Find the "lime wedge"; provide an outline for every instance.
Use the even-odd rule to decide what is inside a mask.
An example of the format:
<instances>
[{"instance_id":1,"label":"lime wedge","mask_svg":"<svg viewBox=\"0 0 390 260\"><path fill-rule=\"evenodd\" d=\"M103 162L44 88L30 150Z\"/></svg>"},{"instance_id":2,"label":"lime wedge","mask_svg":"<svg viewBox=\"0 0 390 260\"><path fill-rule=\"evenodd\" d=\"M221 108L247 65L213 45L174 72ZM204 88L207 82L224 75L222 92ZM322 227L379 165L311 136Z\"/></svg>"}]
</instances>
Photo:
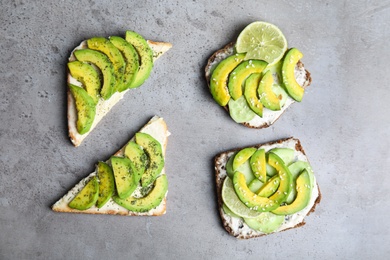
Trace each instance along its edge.
<instances>
[{"instance_id":1,"label":"lime wedge","mask_svg":"<svg viewBox=\"0 0 390 260\"><path fill-rule=\"evenodd\" d=\"M287 42L285 37L279 28L272 24L264 22L258 21L250 24L239 34L236 44L236 51L239 53L246 53L245 60L252 59L264 60L269 63L269 67L281 60L284 54L287 49Z\"/></svg>"},{"instance_id":2,"label":"lime wedge","mask_svg":"<svg viewBox=\"0 0 390 260\"><path fill-rule=\"evenodd\" d=\"M228 177L226 177L223 184L222 189L222 199L227 208L232 212L237 215L244 218L253 218L257 217L262 213L250 209L243 203L242 203L235 192L232 180Z\"/></svg>"}]
</instances>

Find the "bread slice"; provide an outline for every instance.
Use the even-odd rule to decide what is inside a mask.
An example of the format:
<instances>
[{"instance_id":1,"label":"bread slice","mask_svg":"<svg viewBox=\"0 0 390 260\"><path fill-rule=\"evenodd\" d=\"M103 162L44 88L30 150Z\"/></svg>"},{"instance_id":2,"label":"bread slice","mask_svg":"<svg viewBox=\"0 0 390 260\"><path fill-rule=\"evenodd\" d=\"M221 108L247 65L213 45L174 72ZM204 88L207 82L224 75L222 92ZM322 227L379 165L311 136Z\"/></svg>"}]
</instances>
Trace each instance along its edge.
<instances>
[{"instance_id":1,"label":"bread slice","mask_svg":"<svg viewBox=\"0 0 390 260\"><path fill-rule=\"evenodd\" d=\"M278 111L272 111L264 107L263 113L263 117L256 115L251 121L240 123L243 125L250 128L254 128L259 129L268 127L272 125L287 109L291 105L296 102L291 97L287 97L287 100L284 106ZM208 85L210 88L210 79L212 72L218 63L219 63L224 59L234 54L234 50L235 42L231 42L222 48L213 53L209 59L205 68L205 77ZM295 72L295 76L297 81L303 88L307 88L311 83L312 79L309 71L305 69L304 64L300 61L296 64ZM223 108L229 112L229 106L227 105ZM274 76L274 81L278 80L276 76Z\"/></svg>"},{"instance_id":2,"label":"bread slice","mask_svg":"<svg viewBox=\"0 0 390 260\"><path fill-rule=\"evenodd\" d=\"M167 192L161 203L157 207L146 212L139 213L130 211L124 208L116 203L111 199L100 209L94 206L86 210L79 210L73 209L68 206L69 203L85 185L89 179L96 175L98 173L95 171L91 173L77 184L65 195L60 199L52 206L52 210L58 212L70 212L74 213L97 214L127 215L134 216L142 215L153 216L157 216L162 215L166 213L166 202ZM162 147L164 158L165 154L169 133L167 126L162 117L154 116L139 132L147 133L159 141ZM123 147L113 155L117 156L123 156L124 150L125 147ZM165 166L161 171L160 175L165 174ZM135 139L133 137L131 140Z\"/></svg>"},{"instance_id":3,"label":"bread slice","mask_svg":"<svg viewBox=\"0 0 390 260\"><path fill-rule=\"evenodd\" d=\"M214 161L218 207L223 226L229 234L240 239L248 239L266 235L269 233L264 233L252 229L244 222L242 218L231 217L223 211L222 189L223 183L227 175L226 168L226 164L230 157L243 148L239 148L223 152L215 156ZM314 178L315 187L313 188L309 204L302 210L292 215L287 215L281 227L272 233L279 232L305 225L304 218L315 210L316 206L320 203L321 195L319 187L315 177ZM268 151L274 148L290 148L295 150L295 155L297 159L308 162L308 160L299 140L295 138L292 137L283 139L277 141L251 146L260 149L264 149Z\"/></svg>"},{"instance_id":4,"label":"bread slice","mask_svg":"<svg viewBox=\"0 0 390 260\"><path fill-rule=\"evenodd\" d=\"M96 114L92 125L90 129L87 133L81 135L77 130L76 124L77 116L77 111L75 105L75 101L68 86L67 91L67 108L68 130L69 136L71 141L75 147L79 146L82 142L101 120L124 96L130 89L126 90L122 92L116 92L107 100L100 99L96 107ZM148 45L152 48L153 52L153 60L154 62L165 53L172 47L172 43L162 42L158 42L147 40ZM80 49L87 48L87 44L85 40L73 50L69 58L69 61L77 60L73 54L74 50ZM80 86L82 84L72 77L68 71L67 81L68 85L72 84Z\"/></svg>"}]
</instances>

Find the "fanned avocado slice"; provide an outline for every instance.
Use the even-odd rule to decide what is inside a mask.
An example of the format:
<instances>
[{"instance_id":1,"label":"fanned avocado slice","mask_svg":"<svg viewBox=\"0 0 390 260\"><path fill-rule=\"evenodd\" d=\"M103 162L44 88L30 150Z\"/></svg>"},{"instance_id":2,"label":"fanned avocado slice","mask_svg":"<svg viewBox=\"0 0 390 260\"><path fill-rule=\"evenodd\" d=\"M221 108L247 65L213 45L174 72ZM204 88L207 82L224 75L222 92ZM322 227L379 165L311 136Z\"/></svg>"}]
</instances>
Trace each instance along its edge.
<instances>
[{"instance_id":1,"label":"fanned avocado slice","mask_svg":"<svg viewBox=\"0 0 390 260\"><path fill-rule=\"evenodd\" d=\"M107 39L102 37L93 37L95 38L88 39L87 42L88 48L90 49L99 51L105 54L109 59L113 65L116 82L114 89L118 90L122 88L123 80L122 81L124 70L125 72L125 62L123 57L119 50Z\"/></svg>"},{"instance_id":2,"label":"fanned avocado slice","mask_svg":"<svg viewBox=\"0 0 390 260\"><path fill-rule=\"evenodd\" d=\"M91 96L95 103L97 103L99 99L100 95L101 81L99 75L99 74L90 64L81 62L79 61L72 61L67 64L71 76L83 84L87 93Z\"/></svg>"},{"instance_id":3,"label":"fanned avocado slice","mask_svg":"<svg viewBox=\"0 0 390 260\"><path fill-rule=\"evenodd\" d=\"M291 204L282 206L272 211L274 214L281 215L288 215L293 214L300 211L305 208L308 204L310 200L311 192L312 188L311 186L310 179L308 171L304 169L297 178L296 183L296 188L297 194L295 199Z\"/></svg>"},{"instance_id":4,"label":"fanned avocado slice","mask_svg":"<svg viewBox=\"0 0 390 260\"><path fill-rule=\"evenodd\" d=\"M236 67L236 66L242 62L245 57L245 54L235 54L228 57L220 62L213 71L210 80L210 90L212 95L214 99L218 104L222 106L226 106L230 99L229 89L228 88L227 83L229 75Z\"/></svg>"},{"instance_id":5,"label":"fanned avocado slice","mask_svg":"<svg viewBox=\"0 0 390 260\"><path fill-rule=\"evenodd\" d=\"M241 173L237 171L234 175L233 177L233 181L234 189L237 195L242 202L249 208L255 211L262 212L270 211L277 208L279 205L272 199L271 199L264 197L259 196L251 191L247 186L245 178L245 176Z\"/></svg>"},{"instance_id":6,"label":"fanned avocado slice","mask_svg":"<svg viewBox=\"0 0 390 260\"><path fill-rule=\"evenodd\" d=\"M72 200L68 205L71 208L79 210L84 210L88 209L93 206L96 202L99 196L99 186L98 181L96 176L93 176L87 183L83 188Z\"/></svg>"},{"instance_id":7,"label":"fanned avocado slice","mask_svg":"<svg viewBox=\"0 0 390 260\"><path fill-rule=\"evenodd\" d=\"M125 61L125 66L123 78L123 83L119 89L118 88L119 93L129 88L135 79L136 78L135 76L139 69L139 59L138 54L133 45L128 42L124 39L120 37L116 36L111 36L109 39L112 43L122 54Z\"/></svg>"},{"instance_id":8,"label":"fanned avocado slice","mask_svg":"<svg viewBox=\"0 0 390 260\"><path fill-rule=\"evenodd\" d=\"M264 61L258 60L245 60L247 61L243 61L230 73L228 81L228 86L229 92L231 97L235 100L242 96L243 92L243 84L248 77L253 73L260 73L267 67L268 63Z\"/></svg>"},{"instance_id":9,"label":"fanned avocado slice","mask_svg":"<svg viewBox=\"0 0 390 260\"><path fill-rule=\"evenodd\" d=\"M269 152L268 155L268 164L275 168L280 179L279 187L278 188L276 192L271 196L269 198L274 201L279 205L286 201L287 197L289 194L291 190L292 177L290 172L289 170L281 158L277 155L275 153Z\"/></svg>"},{"instance_id":10,"label":"fanned avocado slice","mask_svg":"<svg viewBox=\"0 0 390 260\"><path fill-rule=\"evenodd\" d=\"M262 117L263 113L263 105L259 99L257 95L257 91L261 78L261 73L254 73L248 77L245 82L244 95L249 107L259 116Z\"/></svg>"},{"instance_id":11,"label":"fanned avocado slice","mask_svg":"<svg viewBox=\"0 0 390 260\"><path fill-rule=\"evenodd\" d=\"M142 148L142 147L133 141L130 141L126 146L124 152L125 156L129 158L133 163L135 167L136 171L135 182L137 183L140 181L141 177L145 171L148 164L148 157L147 155Z\"/></svg>"},{"instance_id":12,"label":"fanned avocado slice","mask_svg":"<svg viewBox=\"0 0 390 260\"><path fill-rule=\"evenodd\" d=\"M261 103L267 108L271 110L276 111L281 109L279 97L274 93L272 88L273 84L273 77L271 71L267 71L262 78L259 85L258 90L258 94L260 98Z\"/></svg>"},{"instance_id":13,"label":"fanned avocado slice","mask_svg":"<svg viewBox=\"0 0 390 260\"><path fill-rule=\"evenodd\" d=\"M155 179L154 186L150 193L148 193L145 197L139 198L133 197L131 196L125 199L120 198L117 196L113 196L113 200L118 204L127 209L134 212L146 212L156 207L161 203L165 196L168 189L168 183L167 178L165 174L164 174Z\"/></svg>"},{"instance_id":14,"label":"fanned avocado slice","mask_svg":"<svg viewBox=\"0 0 390 260\"><path fill-rule=\"evenodd\" d=\"M266 182L267 178L266 177L266 161L265 150L263 149L257 149L253 154L250 159L250 165L253 173L260 181L265 182Z\"/></svg>"},{"instance_id":15,"label":"fanned avocado slice","mask_svg":"<svg viewBox=\"0 0 390 260\"><path fill-rule=\"evenodd\" d=\"M112 196L114 194L115 190L115 182L113 173L112 169L108 164L103 162L99 162L97 166L97 174L99 181L99 196L96 205L99 208L103 207Z\"/></svg>"},{"instance_id":16,"label":"fanned avocado slice","mask_svg":"<svg viewBox=\"0 0 390 260\"><path fill-rule=\"evenodd\" d=\"M149 158L149 164L143 175L141 177L141 182L143 188L154 182L156 178L161 172L164 165L164 158L162 150L161 144L149 134L138 132L135 136L135 142L142 147L144 151L145 151Z\"/></svg>"},{"instance_id":17,"label":"fanned avocado slice","mask_svg":"<svg viewBox=\"0 0 390 260\"><path fill-rule=\"evenodd\" d=\"M115 72L113 65L108 57L104 54L98 51L89 49L82 49L74 51L74 54L77 60L84 62L91 63L98 67L101 72L103 76L103 84L101 88L100 93L101 97L106 100L110 98L114 92L116 83Z\"/></svg>"},{"instance_id":18,"label":"fanned avocado slice","mask_svg":"<svg viewBox=\"0 0 390 260\"><path fill-rule=\"evenodd\" d=\"M137 33L133 31L126 31L126 35L125 37L126 41L133 45L139 56L140 64L139 69L136 75L134 80L130 86L130 88L135 88L139 86L144 83L144 82L149 76L152 70L153 66L153 52L147 42L142 36Z\"/></svg>"},{"instance_id":19,"label":"fanned avocado slice","mask_svg":"<svg viewBox=\"0 0 390 260\"><path fill-rule=\"evenodd\" d=\"M292 49L288 50L284 58L282 68L282 80L285 87L289 95L295 100L299 102L302 100L304 93L304 88L297 83L295 76L295 67L297 63L303 56L303 55L299 50L295 48L290 48Z\"/></svg>"},{"instance_id":20,"label":"fanned avocado slice","mask_svg":"<svg viewBox=\"0 0 390 260\"><path fill-rule=\"evenodd\" d=\"M76 108L77 112L77 119L76 124L77 130L81 135L87 133L90 129L93 123L95 117L96 111L95 103L92 97L88 95L85 89L71 84L68 85L75 101Z\"/></svg>"},{"instance_id":21,"label":"fanned avocado slice","mask_svg":"<svg viewBox=\"0 0 390 260\"><path fill-rule=\"evenodd\" d=\"M130 196L137 187L137 183L134 181L136 173L134 166L130 159L123 157L112 156L110 159L114 175L117 193L120 198L126 198Z\"/></svg>"}]
</instances>

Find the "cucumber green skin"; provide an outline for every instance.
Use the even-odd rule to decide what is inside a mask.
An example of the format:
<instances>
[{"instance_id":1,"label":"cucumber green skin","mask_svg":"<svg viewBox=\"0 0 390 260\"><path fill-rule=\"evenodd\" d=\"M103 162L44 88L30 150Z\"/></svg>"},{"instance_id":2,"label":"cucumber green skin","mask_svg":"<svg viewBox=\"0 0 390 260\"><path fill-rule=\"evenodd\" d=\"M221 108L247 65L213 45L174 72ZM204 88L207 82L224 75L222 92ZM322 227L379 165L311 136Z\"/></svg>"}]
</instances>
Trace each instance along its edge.
<instances>
[{"instance_id":1,"label":"cucumber green skin","mask_svg":"<svg viewBox=\"0 0 390 260\"><path fill-rule=\"evenodd\" d=\"M69 87L75 102L77 113L77 119L76 123L77 131L82 135L89 131L93 123L96 114L96 110L95 103L92 97L87 93L85 89L71 84L69 84Z\"/></svg>"},{"instance_id":2,"label":"cucumber green skin","mask_svg":"<svg viewBox=\"0 0 390 260\"><path fill-rule=\"evenodd\" d=\"M259 196L251 191L247 186L246 183L245 176L241 173L237 171L235 173L233 177L233 181L234 189L238 197L246 206L252 210L259 212L263 212L270 211L275 209L280 205L276 203L271 199L264 197Z\"/></svg>"},{"instance_id":3,"label":"cucumber green skin","mask_svg":"<svg viewBox=\"0 0 390 260\"><path fill-rule=\"evenodd\" d=\"M98 162L97 169L97 174L99 181L99 196L96 205L99 208L103 207L112 196L114 194L115 190L115 181L112 169L107 163L102 162Z\"/></svg>"},{"instance_id":4,"label":"cucumber green skin","mask_svg":"<svg viewBox=\"0 0 390 260\"><path fill-rule=\"evenodd\" d=\"M137 184L134 179L135 179L136 170L133 164L129 158L113 156L110 158L114 176L116 188L117 193L120 198L127 198L133 193L137 186Z\"/></svg>"},{"instance_id":5,"label":"cucumber green skin","mask_svg":"<svg viewBox=\"0 0 390 260\"><path fill-rule=\"evenodd\" d=\"M134 212L146 212L152 209L157 207L162 201L164 199L168 189L168 183L167 178L165 174L159 176L155 181L155 185L151 192L146 196L141 198L129 197L125 199L122 199L117 196L113 196L113 200L118 204L127 209Z\"/></svg>"},{"instance_id":6,"label":"cucumber green skin","mask_svg":"<svg viewBox=\"0 0 390 260\"><path fill-rule=\"evenodd\" d=\"M210 91L215 101L221 106L226 106L230 99L229 89L227 85L229 74L235 69L237 65L241 63L245 57L245 54L235 54L228 57L221 61L216 67L213 71L210 80Z\"/></svg>"},{"instance_id":7,"label":"cucumber green skin","mask_svg":"<svg viewBox=\"0 0 390 260\"><path fill-rule=\"evenodd\" d=\"M153 66L153 52L147 42L142 36L135 32L131 31L126 31L125 39L131 44L133 45L138 54L140 60L140 64L139 69L136 75L134 80L130 86L130 88L135 88L140 86L150 76Z\"/></svg>"},{"instance_id":8,"label":"cucumber green skin","mask_svg":"<svg viewBox=\"0 0 390 260\"><path fill-rule=\"evenodd\" d=\"M295 48L290 48L292 49L288 50L284 58L282 66L282 81L285 88L290 96L295 100L299 102L302 100L304 93L304 88L297 83L294 73L295 67L297 63L303 56L303 55L299 50Z\"/></svg>"},{"instance_id":9,"label":"cucumber green skin","mask_svg":"<svg viewBox=\"0 0 390 260\"><path fill-rule=\"evenodd\" d=\"M245 82L244 95L247 101L248 105L258 116L262 117L263 115L263 105L260 101L257 96L257 91L260 81L261 77L261 73L254 73L248 77Z\"/></svg>"},{"instance_id":10,"label":"cucumber green skin","mask_svg":"<svg viewBox=\"0 0 390 260\"><path fill-rule=\"evenodd\" d=\"M243 90L242 86L246 79L253 73L260 73L265 69L268 64L267 62L259 60L245 60L247 61L242 61L230 74L228 80L228 86L229 92L231 97L235 100L236 100L243 95Z\"/></svg>"},{"instance_id":11,"label":"cucumber green skin","mask_svg":"<svg viewBox=\"0 0 390 260\"><path fill-rule=\"evenodd\" d=\"M81 62L79 61L72 61L67 64L71 76L83 84L87 92L93 99L96 105L97 101L98 102L100 95L101 81L98 73L90 64Z\"/></svg>"},{"instance_id":12,"label":"cucumber green skin","mask_svg":"<svg viewBox=\"0 0 390 260\"><path fill-rule=\"evenodd\" d=\"M297 195L295 199L290 205L281 206L271 212L278 215L288 215L293 214L300 211L305 208L308 204L310 200L312 187L310 181L309 172L305 169L304 169L297 178L296 183L296 185Z\"/></svg>"},{"instance_id":13,"label":"cucumber green skin","mask_svg":"<svg viewBox=\"0 0 390 260\"><path fill-rule=\"evenodd\" d=\"M142 187L146 187L155 181L156 177L160 174L163 168L165 163L162 149L161 145L158 141L148 134L139 132L135 136L135 142L143 148L149 158L149 164L147 168L141 177L141 183Z\"/></svg>"},{"instance_id":14,"label":"cucumber green skin","mask_svg":"<svg viewBox=\"0 0 390 260\"><path fill-rule=\"evenodd\" d=\"M280 178L280 183L278 188L276 192L271 196L268 198L274 201L279 205L280 205L284 202L285 202L291 190L292 176L289 170L281 158L277 155L269 151L268 156L268 162L271 166L275 168Z\"/></svg>"},{"instance_id":15,"label":"cucumber green skin","mask_svg":"<svg viewBox=\"0 0 390 260\"><path fill-rule=\"evenodd\" d=\"M141 177L145 171L148 161L148 157L146 153L144 151L138 144L133 141L131 141L126 145L124 153L126 157L130 159L133 163L135 167L136 171L135 182L137 183L140 181Z\"/></svg>"},{"instance_id":16,"label":"cucumber green skin","mask_svg":"<svg viewBox=\"0 0 390 260\"><path fill-rule=\"evenodd\" d=\"M88 39L87 42L88 48L94 50L99 51L105 54L109 59L113 65L116 82L114 89L117 91L117 90L122 88L124 71L125 69L125 62L123 57L121 53L108 39L101 37L93 37L95 38Z\"/></svg>"},{"instance_id":17,"label":"cucumber green skin","mask_svg":"<svg viewBox=\"0 0 390 260\"><path fill-rule=\"evenodd\" d=\"M93 176L84 187L72 200L68 205L70 208L80 210L86 210L95 205L96 201L98 200L99 194L99 186L98 181L96 176Z\"/></svg>"},{"instance_id":18,"label":"cucumber green skin","mask_svg":"<svg viewBox=\"0 0 390 260\"><path fill-rule=\"evenodd\" d=\"M128 42L124 39L120 37L116 36L113 36L109 38L109 39L114 46L121 52L125 61L125 66L123 78L123 82L120 88L118 88L118 91L121 92L130 88L134 81L136 77L135 76L137 73L139 69L139 59L138 54L133 45Z\"/></svg>"},{"instance_id":19,"label":"cucumber green skin","mask_svg":"<svg viewBox=\"0 0 390 260\"><path fill-rule=\"evenodd\" d=\"M110 98L115 91L116 81L115 75L115 71L113 65L109 59L106 55L98 51L89 49L81 49L73 52L77 60L84 62L91 63L98 67L102 73L103 77L103 84L101 88L100 93L101 97L106 100Z\"/></svg>"}]
</instances>

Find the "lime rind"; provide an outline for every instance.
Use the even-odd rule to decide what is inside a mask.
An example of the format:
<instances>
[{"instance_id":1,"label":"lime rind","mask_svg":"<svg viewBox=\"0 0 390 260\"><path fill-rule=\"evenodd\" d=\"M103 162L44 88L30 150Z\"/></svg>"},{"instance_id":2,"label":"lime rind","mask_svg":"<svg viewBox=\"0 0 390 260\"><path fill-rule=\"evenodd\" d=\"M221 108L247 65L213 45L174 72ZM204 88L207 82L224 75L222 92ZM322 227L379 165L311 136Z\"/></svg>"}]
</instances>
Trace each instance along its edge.
<instances>
[{"instance_id":1,"label":"lime rind","mask_svg":"<svg viewBox=\"0 0 390 260\"><path fill-rule=\"evenodd\" d=\"M230 210L230 211L239 216L245 218L253 218L257 217L262 213L250 209L239 199L234 189L233 183L231 179L228 177L226 177L223 183L222 190L222 199L225 204Z\"/></svg>"},{"instance_id":2,"label":"lime rind","mask_svg":"<svg viewBox=\"0 0 390 260\"><path fill-rule=\"evenodd\" d=\"M256 59L263 60L269 63L269 67L281 60L285 53L287 49L287 41L285 37L279 28L272 24L265 22L257 21L259 22L254 22L245 27L238 37L236 44L236 51L239 53L246 53L245 60L252 59Z\"/></svg>"}]
</instances>

